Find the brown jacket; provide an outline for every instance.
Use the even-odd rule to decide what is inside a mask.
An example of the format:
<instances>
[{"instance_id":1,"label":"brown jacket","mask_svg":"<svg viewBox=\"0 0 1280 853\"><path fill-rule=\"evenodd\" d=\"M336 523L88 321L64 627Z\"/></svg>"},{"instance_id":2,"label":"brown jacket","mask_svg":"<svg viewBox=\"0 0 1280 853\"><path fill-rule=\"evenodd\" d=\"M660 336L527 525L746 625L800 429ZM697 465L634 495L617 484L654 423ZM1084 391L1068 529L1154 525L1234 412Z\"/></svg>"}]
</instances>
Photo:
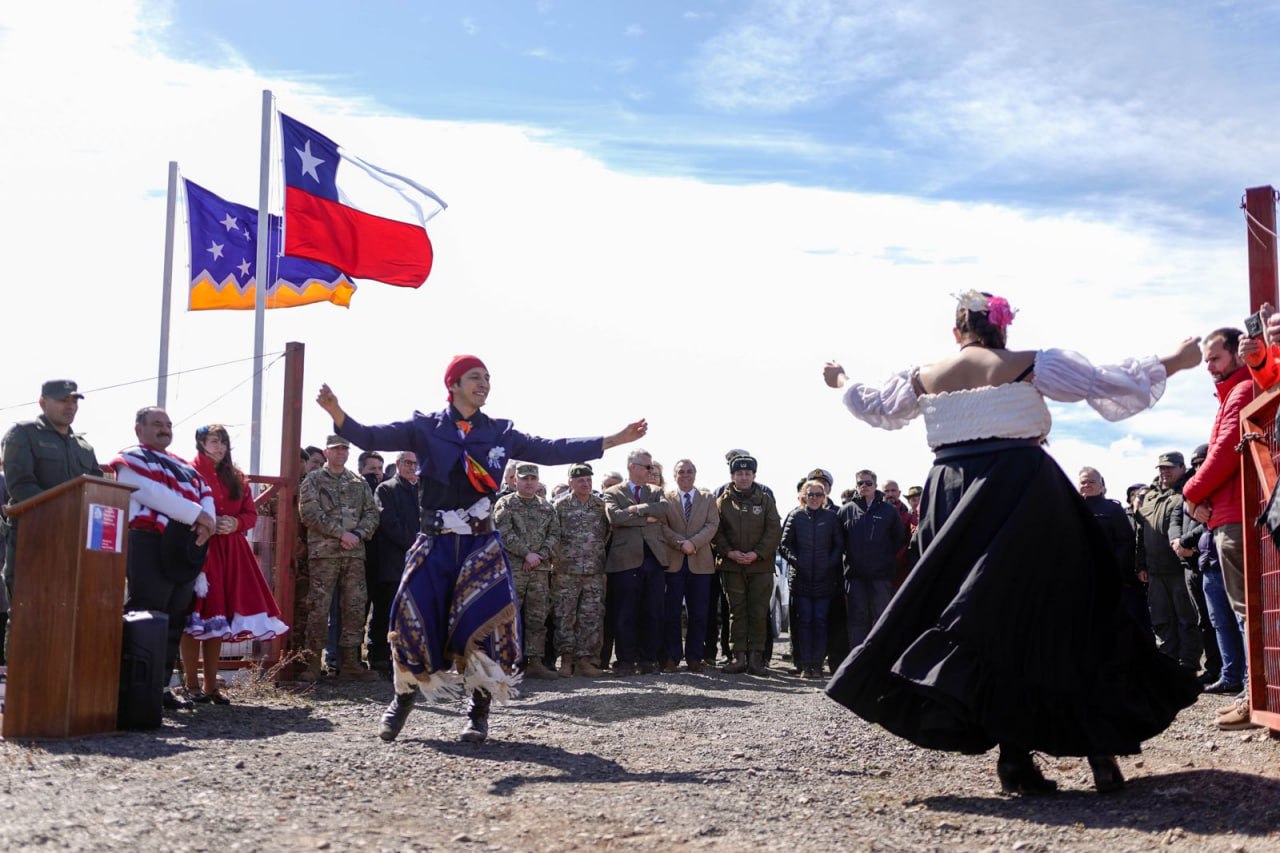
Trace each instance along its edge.
<instances>
[{"instance_id":1,"label":"brown jacket","mask_svg":"<svg viewBox=\"0 0 1280 853\"><path fill-rule=\"evenodd\" d=\"M679 544L686 539L698 549L689 558L689 568L692 573L703 574L712 574L716 568L710 546L720 521L715 499L707 492L695 488L689 518L686 522L680 491L674 489L666 494L667 515L662 528L663 538L668 547L668 572L678 572L682 567L685 554Z\"/></svg>"},{"instance_id":2,"label":"brown jacket","mask_svg":"<svg viewBox=\"0 0 1280 853\"><path fill-rule=\"evenodd\" d=\"M667 517L667 504L661 492L648 485L641 487L641 497L638 502L633 495L631 482L624 482L605 491L604 496L607 514L611 529L611 540L605 570L609 573L639 568L644 560L644 546L647 545L659 563L665 567L668 561L668 549L662 538L662 523ZM628 512L628 507L639 504L640 510L634 514Z\"/></svg>"}]
</instances>

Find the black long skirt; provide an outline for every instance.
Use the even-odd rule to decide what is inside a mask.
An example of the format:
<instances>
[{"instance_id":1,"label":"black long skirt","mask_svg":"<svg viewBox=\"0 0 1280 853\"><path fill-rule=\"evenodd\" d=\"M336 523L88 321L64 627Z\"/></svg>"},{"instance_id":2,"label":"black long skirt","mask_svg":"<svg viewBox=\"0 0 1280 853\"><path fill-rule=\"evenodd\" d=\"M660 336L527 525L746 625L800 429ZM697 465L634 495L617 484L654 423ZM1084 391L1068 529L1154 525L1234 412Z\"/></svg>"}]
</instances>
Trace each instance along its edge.
<instances>
[{"instance_id":1,"label":"black long skirt","mask_svg":"<svg viewBox=\"0 0 1280 853\"><path fill-rule=\"evenodd\" d=\"M1122 604L1119 570L1102 531L1059 466L1036 445L987 442L940 453L925 485L919 530L921 558L866 640L849 654L827 687L827 694L865 719L923 747L979 754L999 744L1060 755L1137 754L1142 741L1163 731L1181 709L1195 702L1201 688L1192 674L1156 651L1152 636L1133 621Z\"/></svg>"}]
</instances>

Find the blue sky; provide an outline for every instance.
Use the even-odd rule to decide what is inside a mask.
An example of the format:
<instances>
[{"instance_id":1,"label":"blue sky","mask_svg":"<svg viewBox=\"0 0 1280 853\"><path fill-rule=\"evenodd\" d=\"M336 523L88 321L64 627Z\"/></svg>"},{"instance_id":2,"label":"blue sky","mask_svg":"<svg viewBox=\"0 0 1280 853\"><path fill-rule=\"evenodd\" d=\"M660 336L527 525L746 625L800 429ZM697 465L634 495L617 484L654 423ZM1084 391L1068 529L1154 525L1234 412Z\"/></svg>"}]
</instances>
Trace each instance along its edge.
<instances>
[{"instance_id":1,"label":"blue sky","mask_svg":"<svg viewBox=\"0 0 1280 853\"><path fill-rule=\"evenodd\" d=\"M1101 362L1170 351L1181 337L1240 322L1249 309L1240 198L1244 187L1276 181L1280 152L1271 130L1280 64L1267 40L1280 30L1278 3L928 2L489 3L177 2L102 0L68 15L53 3L0 6L0 79L39 82L0 87L0 157L20 167L0 171L0 230L9 246L7 280L36 285L7 291L10 316L61 318L56 336L37 323L8 325L7 346L42 355L13 364L1 410L19 417L44 379L66 375L96 389L153 375L167 161L223 197L251 204L256 195L260 91L273 90L280 108L372 161L422 181L451 203L430 225L437 263L428 284L413 292L362 282L349 310L316 305L268 314L267 352L293 339L307 343L307 385L329 381L355 415L378 422L442 403L434 370L457 352L479 352L495 374L494 412L546 436L610 431L643 414L653 426L645 445L662 461L691 455L718 482L723 451L744 446L761 456L761 479L779 485L820 464L846 485L860 466L909 482L922 480L929 459L919 425L892 434L856 424L819 380L821 362L836 357L865 382L950 352L951 294L974 286L1005 294L1020 312L1011 333L1014 347L1066 346ZM1053 454L1067 470L1094 464L1113 482L1147 478L1160 451L1192 448L1207 435L1214 400L1206 373L1175 377L1157 410L1111 425L1082 406L1054 406ZM171 369L188 369L251 354L250 317L232 312L187 313L175 305ZM180 378L170 390L174 421L222 420L243 448L249 410L242 366ZM146 400L146 381L90 395L78 422L107 453L130 442L133 411ZM265 459L271 459L279 378L270 372ZM329 427L308 402L303 435L317 442ZM623 467L616 451L602 467Z\"/></svg>"},{"instance_id":2,"label":"blue sky","mask_svg":"<svg viewBox=\"0 0 1280 853\"><path fill-rule=\"evenodd\" d=\"M318 80L331 92L376 98L384 107L420 117L526 123L627 171L690 175L716 182L784 182L809 186L1010 204L1031 209L1074 209L1159 216L1194 229L1200 216L1219 220L1242 184L1256 180L1278 151L1264 130L1280 94L1273 38L1280 29L1276 3L1083 2L1079 3L797 2L607 3L546 1L535 3L374 4L353 18L339 2L176 4L167 41L175 51L215 63L231 52L263 71Z\"/></svg>"}]
</instances>

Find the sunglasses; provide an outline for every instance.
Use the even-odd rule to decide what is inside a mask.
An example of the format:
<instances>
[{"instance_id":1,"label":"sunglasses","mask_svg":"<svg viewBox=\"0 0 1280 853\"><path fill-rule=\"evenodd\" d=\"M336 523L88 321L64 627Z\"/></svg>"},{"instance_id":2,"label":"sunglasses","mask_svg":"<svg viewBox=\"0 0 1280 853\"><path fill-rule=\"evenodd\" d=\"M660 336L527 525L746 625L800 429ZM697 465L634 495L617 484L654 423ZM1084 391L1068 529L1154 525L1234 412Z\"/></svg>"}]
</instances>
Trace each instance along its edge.
<instances>
[{"instance_id":1,"label":"sunglasses","mask_svg":"<svg viewBox=\"0 0 1280 853\"><path fill-rule=\"evenodd\" d=\"M807 498L825 498L825 493L819 492L807 492L803 495Z\"/></svg>"},{"instance_id":2,"label":"sunglasses","mask_svg":"<svg viewBox=\"0 0 1280 853\"><path fill-rule=\"evenodd\" d=\"M631 465L648 470L653 470L655 466L651 464L630 463Z\"/></svg>"},{"instance_id":3,"label":"sunglasses","mask_svg":"<svg viewBox=\"0 0 1280 853\"><path fill-rule=\"evenodd\" d=\"M857 487L874 486L876 481L867 480L861 480L856 483Z\"/></svg>"}]
</instances>

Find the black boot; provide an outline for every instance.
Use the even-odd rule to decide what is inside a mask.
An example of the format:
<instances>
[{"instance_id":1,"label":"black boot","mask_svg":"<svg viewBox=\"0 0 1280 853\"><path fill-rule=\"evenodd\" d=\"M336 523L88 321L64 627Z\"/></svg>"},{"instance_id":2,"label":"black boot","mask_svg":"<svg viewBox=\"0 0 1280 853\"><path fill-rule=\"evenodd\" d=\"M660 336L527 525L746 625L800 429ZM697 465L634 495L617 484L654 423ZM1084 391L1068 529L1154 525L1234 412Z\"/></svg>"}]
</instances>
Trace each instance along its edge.
<instances>
[{"instance_id":1,"label":"black boot","mask_svg":"<svg viewBox=\"0 0 1280 853\"><path fill-rule=\"evenodd\" d=\"M1057 783L1044 778L1029 751L1009 749L1001 746L997 767L997 772L1003 792L1027 795L1049 794L1057 791Z\"/></svg>"},{"instance_id":2,"label":"black boot","mask_svg":"<svg viewBox=\"0 0 1280 853\"><path fill-rule=\"evenodd\" d=\"M1098 793L1111 793L1123 789L1125 782L1117 762L1113 756L1089 756L1088 760L1094 779L1095 787Z\"/></svg>"},{"instance_id":3,"label":"black boot","mask_svg":"<svg viewBox=\"0 0 1280 853\"><path fill-rule=\"evenodd\" d=\"M381 718L381 727L379 735L382 740L389 742L394 740L402 729L416 701L416 691L402 694L397 693Z\"/></svg>"},{"instance_id":4,"label":"black boot","mask_svg":"<svg viewBox=\"0 0 1280 853\"><path fill-rule=\"evenodd\" d=\"M468 721L460 736L461 740L465 742L481 743L487 739L488 731L488 719L491 701L491 696L485 691L477 689L472 692L467 711Z\"/></svg>"}]
</instances>

